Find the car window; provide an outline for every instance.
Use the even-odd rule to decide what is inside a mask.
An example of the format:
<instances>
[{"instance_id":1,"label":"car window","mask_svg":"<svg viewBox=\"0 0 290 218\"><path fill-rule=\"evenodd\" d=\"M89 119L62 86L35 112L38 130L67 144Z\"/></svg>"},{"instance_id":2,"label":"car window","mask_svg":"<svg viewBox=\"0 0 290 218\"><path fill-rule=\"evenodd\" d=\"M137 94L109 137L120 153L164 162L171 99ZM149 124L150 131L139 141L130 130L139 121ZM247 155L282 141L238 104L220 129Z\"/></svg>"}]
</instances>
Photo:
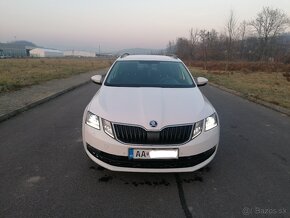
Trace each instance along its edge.
<instances>
[{"instance_id":1,"label":"car window","mask_svg":"<svg viewBox=\"0 0 290 218\"><path fill-rule=\"evenodd\" d=\"M194 83L183 63L179 62L159 61L117 61L111 70L105 82L105 85L110 86L138 87L156 87L171 88L169 87L180 88L195 87Z\"/></svg>"}]
</instances>

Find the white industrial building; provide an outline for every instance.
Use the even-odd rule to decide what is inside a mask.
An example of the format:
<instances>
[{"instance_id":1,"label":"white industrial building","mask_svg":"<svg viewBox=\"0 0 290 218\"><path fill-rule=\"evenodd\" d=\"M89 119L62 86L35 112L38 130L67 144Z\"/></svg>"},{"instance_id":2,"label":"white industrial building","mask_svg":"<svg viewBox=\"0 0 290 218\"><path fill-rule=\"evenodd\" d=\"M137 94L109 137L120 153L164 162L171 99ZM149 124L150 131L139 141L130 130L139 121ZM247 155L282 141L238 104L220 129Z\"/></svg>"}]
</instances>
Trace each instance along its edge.
<instances>
[{"instance_id":1,"label":"white industrial building","mask_svg":"<svg viewBox=\"0 0 290 218\"><path fill-rule=\"evenodd\" d=\"M64 51L64 56L68 56L79 57L96 57L96 53L94 52L82 51L72 50L70 51Z\"/></svg>"},{"instance_id":2,"label":"white industrial building","mask_svg":"<svg viewBox=\"0 0 290 218\"><path fill-rule=\"evenodd\" d=\"M31 50L30 49L29 53L31 57L63 57L64 55L62 51L52 49L40 48L36 48Z\"/></svg>"}]
</instances>

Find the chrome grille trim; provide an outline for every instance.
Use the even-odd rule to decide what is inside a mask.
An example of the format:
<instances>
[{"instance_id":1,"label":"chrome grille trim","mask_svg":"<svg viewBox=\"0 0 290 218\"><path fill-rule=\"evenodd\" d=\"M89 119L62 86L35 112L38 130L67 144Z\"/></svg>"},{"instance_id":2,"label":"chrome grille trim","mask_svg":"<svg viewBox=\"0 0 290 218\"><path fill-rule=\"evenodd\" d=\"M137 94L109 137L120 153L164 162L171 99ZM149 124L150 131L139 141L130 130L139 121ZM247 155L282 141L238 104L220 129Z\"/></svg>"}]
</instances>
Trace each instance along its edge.
<instances>
[{"instance_id":1,"label":"chrome grille trim","mask_svg":"<svg viewBox=\"0 0 290 218\"><path fill-rule=\"evenodd\" d=\"M193 124L186 124L170 126L166 126L158 131L149 131L142 127L141 126L124 124L117 123L113 123L115 135L117 140L121 142L126 144L147 145L177 145L186 143L191 140Z\"/></svg>"}]
</instances>

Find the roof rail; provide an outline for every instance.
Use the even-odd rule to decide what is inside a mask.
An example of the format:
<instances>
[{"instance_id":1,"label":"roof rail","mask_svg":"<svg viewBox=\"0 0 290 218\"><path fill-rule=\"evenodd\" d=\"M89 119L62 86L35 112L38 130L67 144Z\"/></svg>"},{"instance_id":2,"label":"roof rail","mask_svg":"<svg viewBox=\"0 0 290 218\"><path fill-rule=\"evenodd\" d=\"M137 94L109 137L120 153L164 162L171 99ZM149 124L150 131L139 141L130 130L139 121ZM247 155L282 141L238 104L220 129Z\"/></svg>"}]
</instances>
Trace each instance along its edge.
<instances>
[{"instance_id":1,"label":"roof rail","mask_svg":"<svg viewBox=\"0 0 290 218\"><path fill-rule=\"evenodd\" d=\"M175 54L168 54L167 56L177 59L178 59L178 56Z\"/></svg>"},{"instance_id":2,"label":"roof rail","mask_svg":"<svg viewBox=\"0 0 290 218\"><path fill-rule=\"evenodd\" d=\"M131 54L127 53L125 53L121 55L120 58L123 58Z\"/></svg>"}]
</instances>

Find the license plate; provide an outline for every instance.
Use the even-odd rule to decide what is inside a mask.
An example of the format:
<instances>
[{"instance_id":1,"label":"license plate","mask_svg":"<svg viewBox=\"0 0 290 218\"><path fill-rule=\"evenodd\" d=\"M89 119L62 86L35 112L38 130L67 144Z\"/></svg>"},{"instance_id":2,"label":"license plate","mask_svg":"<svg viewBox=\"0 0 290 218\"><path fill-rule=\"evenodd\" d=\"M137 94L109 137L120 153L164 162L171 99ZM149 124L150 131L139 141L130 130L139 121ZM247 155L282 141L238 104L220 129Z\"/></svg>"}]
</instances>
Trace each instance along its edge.
<instances>
[{"instance_id":1,"label":"license plate","mask_svg":"<svg viewBox=\"0 0 290 218\"><path fill-rule=\"evenodd\" d=\"M129 151L129 159L178 159L178 149L138 149L130 148Z\"/></svg>"}]
</instances>

